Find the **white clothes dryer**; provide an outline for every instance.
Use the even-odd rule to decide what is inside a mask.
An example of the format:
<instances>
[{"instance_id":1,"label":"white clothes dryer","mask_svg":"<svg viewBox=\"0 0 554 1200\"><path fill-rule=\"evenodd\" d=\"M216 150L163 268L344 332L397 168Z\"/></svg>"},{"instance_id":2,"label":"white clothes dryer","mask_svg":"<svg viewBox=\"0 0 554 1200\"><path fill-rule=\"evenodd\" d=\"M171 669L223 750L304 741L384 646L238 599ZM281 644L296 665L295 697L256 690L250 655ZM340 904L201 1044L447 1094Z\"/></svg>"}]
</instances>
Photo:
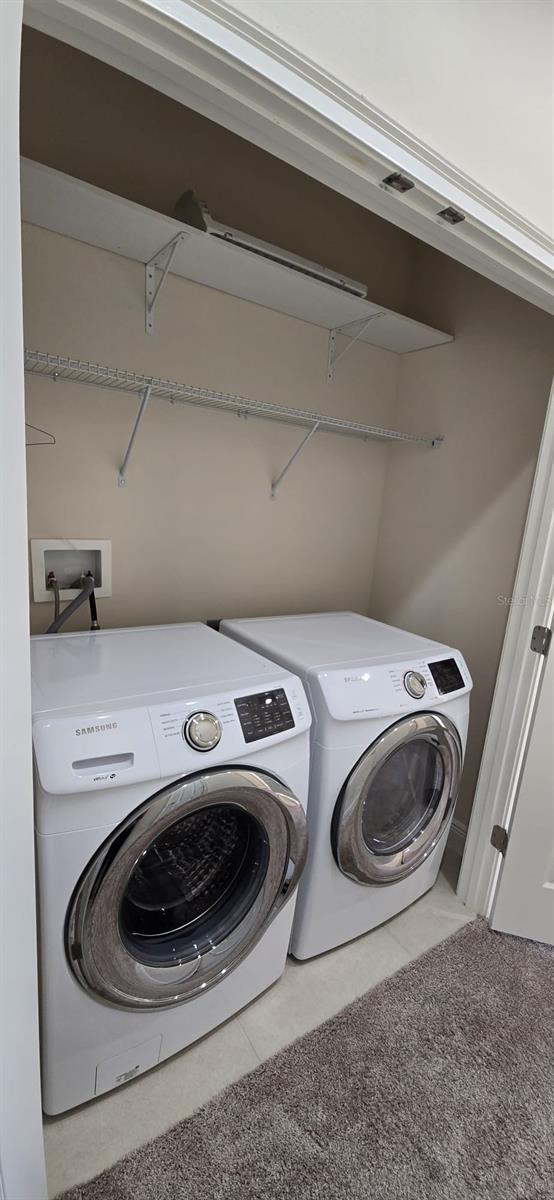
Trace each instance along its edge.
<instances>
[{"instance_id":1,"label":"white clothes dryer","mask_svg":"<svg viewBox=\"0 0 554 1200\"><path fill-rule=\"evenodd\" d=\"M57 1114L129 1080L207 1033L275 982L284 969L290 940L296 888L306 857L310 711L301 683L293 675L203 625L186 625L36 637L32 639L33 717L40 945L43 1097L45 1111Z\"/></svg>"},{"instance_id":2,"label":"white clothes dryer","mask_svg":"<svg viewBox=\"0 0 554 1200\"><path fill-rule=\"evenodd\" d=\"M461 652L350 612L221 622L221 631L301 675L313 715L308 819L310 838L308 861L299 890L291 949L296 958L305 959L348 941L398 914L432 886L437 877L458 792L467 735L471 678Z\"/></svg>"}]
</instances>

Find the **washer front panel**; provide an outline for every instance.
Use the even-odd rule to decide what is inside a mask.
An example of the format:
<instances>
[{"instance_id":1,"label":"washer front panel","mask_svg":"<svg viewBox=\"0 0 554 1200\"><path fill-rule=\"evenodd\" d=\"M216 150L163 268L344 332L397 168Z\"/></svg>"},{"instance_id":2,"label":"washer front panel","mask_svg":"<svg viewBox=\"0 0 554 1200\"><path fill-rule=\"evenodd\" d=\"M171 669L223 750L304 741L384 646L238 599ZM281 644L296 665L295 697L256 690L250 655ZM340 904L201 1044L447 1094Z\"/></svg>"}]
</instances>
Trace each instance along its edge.
<instances>
[{"instance_id":1,"label":"washer front panel","mask_svg":"<svg viewBox=\"0 0 554 1200\"><path fill-rule=\"evenodd\" d=\"M331 836L336 863L343 873L359 883L375 885L394 883L415 871L434 849L448 827L458 792L462 766L462 748L458 733L452 722L440 713L419 712L392 724L362 756L347 779L336 805Z\"/></svg>"},{"instance_id":2,"label":"washer front panel","mask_svg":"<svg viewBox=\"0 0 554 1200\"><path fill-rule=\"evenodd\" d=\"M243 961L296 888L307 853L307 825L303 807L286 786L266 772L236 767L218 769L186 778L166 788L135 810L107 839L85 871L75 891L68 915L66 945L70 965L80 984L97 997L119 1007L137 1009L168 1007L183 1002L216 984ZM230 872L228 890L220 902L227 905L227 920L213 923L213 936L205 932L195 940L195 921L205 915L191 907L198 879L208 898L218 867L213 851L214 830L225 830L225 812L229 813L227 824L237 844L229 849ZM160 896L168 896L167 926L159 937L150 924L167 911L160 900L149 907L158 880ZM183 907L175 909L187 927L172 928L170 907L180 878L183 882ZM233 921L233 884L245 862L251 882L240 891L240 901ZM237 827L257 831L258 845L247 855L237 840ZM181 844L174 828L179 825L190 834ZM198 863L193 862L197 847L190 840L195 827L198 841Z\"/></svg>"}]
</instances>

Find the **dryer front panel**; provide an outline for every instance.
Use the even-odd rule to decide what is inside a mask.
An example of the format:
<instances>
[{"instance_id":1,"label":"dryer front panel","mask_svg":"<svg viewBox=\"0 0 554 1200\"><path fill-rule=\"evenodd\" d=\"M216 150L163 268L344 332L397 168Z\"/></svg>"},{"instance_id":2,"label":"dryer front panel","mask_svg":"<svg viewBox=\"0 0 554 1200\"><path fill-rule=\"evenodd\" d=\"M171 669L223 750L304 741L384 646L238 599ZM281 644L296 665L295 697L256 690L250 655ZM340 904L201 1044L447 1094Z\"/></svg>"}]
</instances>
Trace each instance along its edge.
<instances>
[{"instance_id":1,"label":"dryer front panel","mask_svg":"<svg viewBox=\"0 0 554 1200\"><path fill-rule=\"evenodd\" d=\"M83 987L108 1003L124 1008L141 1009L168 1007L185 1001L213 986L243 961L296 888L306 858L307 830L304 808L288 788L267 772L234 766L199 774L171 784L140 806L107 839L85 871L75 891L68 913L66 947L71 968Z\"/></svg>"},{"instance_id":2,"label":"dryer front panel","mask_svg":"<svg viewBox=\"0 0 554 1200\"><path fill-rule=\"evenodd\" d=\"M440 713L422 712L401 719L388 728L361 757L348 778L335 807L331 834L334 857L341 871L357 882L374 885L394 883L410 874L428 857L449 827L458 791L462 766L462 749L459 736L453 723Z\"/></svg>"}]
</instances>

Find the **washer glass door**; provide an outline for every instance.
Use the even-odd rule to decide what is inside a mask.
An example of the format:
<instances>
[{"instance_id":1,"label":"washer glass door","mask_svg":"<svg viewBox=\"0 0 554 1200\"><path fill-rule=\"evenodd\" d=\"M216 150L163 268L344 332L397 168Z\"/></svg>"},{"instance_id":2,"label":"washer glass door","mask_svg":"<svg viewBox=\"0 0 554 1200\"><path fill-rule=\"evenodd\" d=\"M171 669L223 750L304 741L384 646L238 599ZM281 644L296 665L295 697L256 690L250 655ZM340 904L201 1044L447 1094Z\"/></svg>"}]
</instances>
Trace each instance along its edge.
<instances>
[{"instance_id":1,"label":"washer glass door","mask_svg":"<svg viewBox=\"0 0 554 1200\"><path fill-rule=\"evenodd\" d=\"M462 764L462 751L458 733L450 720L439 713L420 713L402 719L387 729L363 755L347 780L335 809L332 833L334 856L342 872L359 882L369 884L384 884L396 882L414 871L429 855L448 828L458 790Z\"/></svg>"},{"instance_id":2,"label":"washer glass door","mask_svg":"<svg viewBox=\"0 0 554 1200\"><path fill-rule=\"evenodd\" d=\"M190 998L218 982L245 958L294 890L302 871L307 849L306 817L301 805L285 785L265 772L239 768L223 768L182 780L161 791L134 811L107 839L85 871L74 893L67 922L67 956L81 985L108 1002L127 1008L166 1007Z\"/></svg>"}]
</instances>

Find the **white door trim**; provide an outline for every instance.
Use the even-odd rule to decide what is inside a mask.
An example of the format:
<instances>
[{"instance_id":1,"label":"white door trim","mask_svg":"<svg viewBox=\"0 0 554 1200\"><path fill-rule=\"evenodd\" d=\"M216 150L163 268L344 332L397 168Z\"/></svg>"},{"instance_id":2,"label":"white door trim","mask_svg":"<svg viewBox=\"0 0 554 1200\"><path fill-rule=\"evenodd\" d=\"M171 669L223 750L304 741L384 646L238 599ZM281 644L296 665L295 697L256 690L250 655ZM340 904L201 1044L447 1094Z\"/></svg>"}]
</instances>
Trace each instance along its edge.
<instances>
[{"instance_id":1,"label":"white door trim","mask_svg":"<svg viewBox=\"0 0 554 1200\"><path fill-rule=\"evenodd\" d=\"M552 252L545 235L336 80L215 0L199 3L188 0L26 0L25 21L130 74L223 125L541 307L551 310ZM417 186L402 197L382 188L382 178L395 168L408 173ZM467 220L453 228L437 218L438 210L450 204L464 211Z\"/></svg>"},{"instance_id":2,"label":"white door trim","mask_svg":"<svg viewBox=\"0 0 554 1200\"><path fill-rule=\"evenodd\" d=\"M0 200L0 352L1 374L0 405L0 550L2 562L10 567L3 589L0 616L0 1124L0 1194L7 1200L43 1200L47 1195L42 1132L39 1057L31 726L31 695L29 633L24 393L20 204L19 197L19 73L22 2L0 3L0 42L3 51L0 90L0 166L2 177Z\"/></svg>"},{"instance_id":3,"label":"white door trim","mask_svg":"<svg viewBox=\"0 0 554 1200\"><path fill-rule=\"evenodd\" d=\"M554 946L554 810L553 799L554 767L554 655L548 654L545 658L537 699L513 812L505 854L503 858L490 919L491 927L495 930L520 936Z\"/></svg>"},{"instance_id":4,"label":"white door trim","mask_svg":"<svg viewBox=\"0 0 554 1200\"><path fill-rule=\"evenodd\" d=\"M554 555L554 387L553 383L539 455L507 626L458 886L458 895L473 910L489 917L492 912L502 864L502 855L489 844L492 828L496 823L509 830L511 822L545 660L529 648L534 625L551 624L553 615Z\"/></svg>"}]
</instances>

